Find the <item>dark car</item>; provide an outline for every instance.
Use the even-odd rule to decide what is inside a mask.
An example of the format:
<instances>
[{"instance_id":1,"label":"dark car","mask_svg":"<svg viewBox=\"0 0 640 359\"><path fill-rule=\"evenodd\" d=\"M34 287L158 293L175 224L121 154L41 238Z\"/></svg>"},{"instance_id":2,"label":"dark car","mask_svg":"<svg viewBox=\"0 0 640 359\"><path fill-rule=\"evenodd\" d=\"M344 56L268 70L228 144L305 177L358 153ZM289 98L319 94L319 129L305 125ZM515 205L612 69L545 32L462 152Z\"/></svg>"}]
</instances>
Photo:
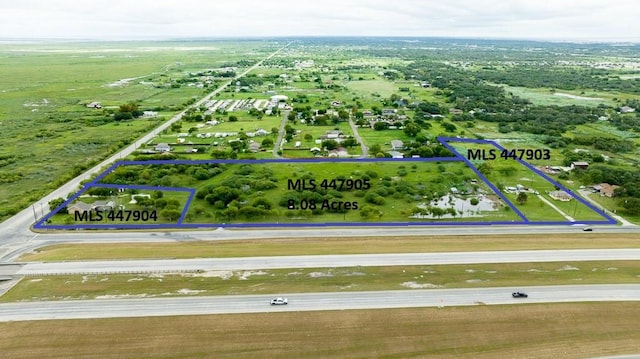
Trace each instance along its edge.
<instances>
[{"instance_id":1,"label":"dark car","mask_svg":"<svg viewBox=\"0 0 640 359\"><path fill-rule=\"evenodd\" d=\"M526 298L529 296L526 293L522 292L513 292L512 295L513 298Z\"/></svg>"},{"instance_id":2,"label":"dark car","mask_svg":"<svg viewBox=\"0 0 640 359\"><path fill-rule=\"evenodd\" d=\"M583 228L583 231L593 231L593 228L591 227L587 227Z\"/></svg>"}]
</instances>

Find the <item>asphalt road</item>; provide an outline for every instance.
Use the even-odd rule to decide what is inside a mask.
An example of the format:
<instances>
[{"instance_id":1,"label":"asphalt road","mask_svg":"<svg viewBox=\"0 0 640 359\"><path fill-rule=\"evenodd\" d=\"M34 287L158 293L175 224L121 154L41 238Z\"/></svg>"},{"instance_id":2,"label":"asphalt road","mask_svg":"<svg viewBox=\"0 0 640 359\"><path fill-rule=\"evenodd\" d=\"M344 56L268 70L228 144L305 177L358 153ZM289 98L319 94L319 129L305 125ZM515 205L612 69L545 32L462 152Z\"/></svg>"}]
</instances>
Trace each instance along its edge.
<instances>
[{"instance_id":1,"label":"asphalt road","mask_svg":"<svg viewBox=\"0 0 640 359\"><path fill-rule=\"evenodd\" d=\"M640 260L640 249L579 249L572 250L495 251L473 252L412 253L392 254L321 255L230 258L169 259L161 260L143 260L81 261L41 263L27 263L17 271L17 275L42 275L75 274L172 272L189 271L246 270L300 268L350 267L363 266L394 266L496 263L513 263L616 260Z\"/></svg>"},{"instance_id":2,"label":"asphalt road","mask_svg":"<svg viewBox=\"0 0 640 359\"><path fill-rule=\"evenodd\" d=\"M504 287L460 289L446 289L324 293L281 294L289 299L289 305L271 306L268 301L275 296L261 295L127 299L112 299L76 301L25 302L0 304L0 322L17 321L63 319L163 316L235 313L336 310L422 307L432 307L540 303L607 301L640 301L640 285L636 284L630 285L583 285L526 287L518 288ZM510 293L517 290L528 292L529 298L512 298Z\"/></svg>"},{"instance_id":3,"label":"asphalt road","mask_svg":"<svg viewBox=\"0 0 640 359\"><path fill-rule=\"evenodd\" d=\"M0 262L12 261L22 253L47 245L61 243L111 243L134 242L181 242L252 239L285 238L317 238L383 236L426 236L435 235L439 236L454 235L508 235L543 234L566 234L573 237L592 234L583 232L581 226L551 225L532 226L520 225L511 226L459 226L437 227L426 226L343 228L320 228L316 227L304 228L258 229L224 229L193 231L159 232L126 232L116 231L110 232L88 231L55 231L36 234L19 242L6 242L0 241ZM595 226L594 233L636 233L640 236L640 226L609 226Z\"/></svg>"}]
</instances>

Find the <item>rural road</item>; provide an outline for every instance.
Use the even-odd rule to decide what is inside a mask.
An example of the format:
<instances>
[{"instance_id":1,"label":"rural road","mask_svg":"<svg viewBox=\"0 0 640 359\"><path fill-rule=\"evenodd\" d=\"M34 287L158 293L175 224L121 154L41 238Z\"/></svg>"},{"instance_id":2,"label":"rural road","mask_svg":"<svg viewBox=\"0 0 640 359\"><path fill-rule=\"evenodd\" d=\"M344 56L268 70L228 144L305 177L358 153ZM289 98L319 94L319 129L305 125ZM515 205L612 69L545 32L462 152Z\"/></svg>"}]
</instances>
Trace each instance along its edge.
<instances>
[{"instance_id":1,"label":"rural road","mask_svg":"<svg viewBox=\"0 0 640 359\"><path fill-rule=\"evenodd\" d=\"M123 273L132 273L198 271L279 269L294 268L313 268L375 266L399 266L422 265L501 263L567 262L617 260L640 260L640 249L633 248L629 249L592 249L558 250L500 251L381 254L326 255L250 257L146 260L80 261L40 263L27 263L17 271L16 275L98 274Z\"/></svg>"},{"instance_id":2,"label":"rural road","mask_svg":"<svg viewBox=\"0 0 640 359\"><path fill-rule=\"evenodd\" d=\"M290 112L289 110L285 110L282 119L279 129L276 141L275 142L274 147L272 151L274 158L282 158L282 156L278 153L281 148L283 139L285 135L285 128L288 121L288 116Z\"/></svg>"},{"instance_id":3,"label":"rural road","mask_svg":"<svg viewBox=\"0 0 640 359\"><path fill-rule=\"evenodd\" d=\"M348 121L352 131L354 137L358 142L361 146L362 154L359 158L367 158L368 156L368 148L361 137L358 131L358 128L350 117Z\"/></svg>"},{"instance_id":4,"label":"rural road","mask_svg":"<svg viewBox=\"0 0 640 359\"><path fill-rule=\"evenodd\" d=\"M159 126L130 145L65 184L44 197L29 207L21 211L15 215L0 223L0 245L10 248L15 248L19 247L21 242L34 237L34 233L30 232L30 227L35 221L36 216L40 218L49 211L48 202L53 199L62 197L66 198L68 194L76 192L79 187L81 182L89 178L94 174L99 173L114 162L131 154L138 148L152 139L158 133L169 127L175 122L181 119L185 112L191 108L198 107L223 90L229 85L259 66L265 61L274 56L289 45L288 43L265 58L261 60L240 74L222 85L212 92L174 116L169 120Z\"/></svg>"},{"instance_id":5,"label":"rural road","mask_svg":"<svg viewBox=\"0 0 640 359\"><path fill-rule=\"evenodd\" d=\"M640 284L623 284L621 285L576 285L554 286L473 288L387 291L279 294L289 299L289 304L285 306L269 306L269 300L275 296L259 295L126 299L110 299L8 303L0 304L0 322L61 319L101 318L189 315L235 313L281 312L392 308L461 306L573 302L609 301L640 301ZM512 298L510 293L517 290L528 292L529 298Z\"/></svg>"}]
</instances>

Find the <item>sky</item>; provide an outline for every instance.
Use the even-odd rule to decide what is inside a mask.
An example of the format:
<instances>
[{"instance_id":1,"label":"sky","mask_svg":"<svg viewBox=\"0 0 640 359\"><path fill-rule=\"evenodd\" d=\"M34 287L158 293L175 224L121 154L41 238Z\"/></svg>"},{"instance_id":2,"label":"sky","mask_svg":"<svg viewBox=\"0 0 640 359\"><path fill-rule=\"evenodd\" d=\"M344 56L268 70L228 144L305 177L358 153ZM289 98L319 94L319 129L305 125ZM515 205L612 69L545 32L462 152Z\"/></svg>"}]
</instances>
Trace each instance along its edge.
<instances>
[{"instance_id":1,"label":"sky","mask_svg":"<svg viewBox=\"0 0 640 359\"><path fill-rule=\"evenodd\" d=\"M92 39L113 40L140 39L296 36L408 36L522 39L568 41L627 41L640 42L640 8L634 0L368 0L102 0L0 0L0 39L44 38L65 39Z\"/></svg>"}]
</instances>

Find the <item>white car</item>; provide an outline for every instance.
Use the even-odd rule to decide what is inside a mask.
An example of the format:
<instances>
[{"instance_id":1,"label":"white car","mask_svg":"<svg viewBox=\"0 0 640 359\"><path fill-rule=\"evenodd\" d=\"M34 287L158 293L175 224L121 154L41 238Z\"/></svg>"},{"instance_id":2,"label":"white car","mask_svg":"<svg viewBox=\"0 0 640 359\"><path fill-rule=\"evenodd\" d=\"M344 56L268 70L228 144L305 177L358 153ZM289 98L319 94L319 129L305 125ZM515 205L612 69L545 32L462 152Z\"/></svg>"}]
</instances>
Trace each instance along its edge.
<instances>
[{"instance_id":1,"label":"white car","mask_svg":"<svg viewBox=\"0 0 640 359\"><path fill-rule=\"evenodd\" d=\"M279 297L271 300L270 304L273 305L287 305L288 303L288 299L283 297Z\"/></svg>"}]
</instances>

